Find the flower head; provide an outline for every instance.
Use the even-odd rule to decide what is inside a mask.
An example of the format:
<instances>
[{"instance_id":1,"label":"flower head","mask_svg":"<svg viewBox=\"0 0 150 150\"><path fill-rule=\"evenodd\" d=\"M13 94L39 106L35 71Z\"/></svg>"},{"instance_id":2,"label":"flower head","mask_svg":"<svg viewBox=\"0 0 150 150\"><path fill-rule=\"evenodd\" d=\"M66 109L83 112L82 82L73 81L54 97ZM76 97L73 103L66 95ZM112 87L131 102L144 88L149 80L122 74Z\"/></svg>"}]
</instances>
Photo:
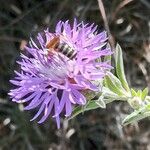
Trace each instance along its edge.
<instances>
[{"instance_id":1,"label":"flower head","mask_svg":"<svg viewBox=\"0 0 150 150\"><path fill-rule=\"evenodd\" d=\"M82 92L88 90L95 91L99 91L99 87L92 82L98 79L102 79L105 75L107 70L111 68L108 62L99 61L102 56L112 55L110 48L106 48L107 40L107 36L106 32L97 33L97 26L81 23L77 24L75 19L72 27L68 21L64 22L60 21L57 25L54 33L50 33L48 29L44 31L44 35L38 34L36 42L32 39L29 41L30 46L24 48L30 55L21 54L21 61L16 62L21 66L21 72L15 71L16 75L15 79L9 81L17 87L11 90L9 94L14 102L21 103L25 103L28 105L23 109L28 110L38 108L38 110L32 120L39 118L38 123L43 123L51 114L56 120L58 129L60 126L60 115L63 111L66 117L71 115L73 105L86 105L86 99ZM49 43L57 36L59 40L56 47L54 47L55 43ZM72 60L67 53L74 53L75 55ZM59 48L61 44L64 45ZM67 46L67 48L63 47Z\"/></svg>"}]
</instances>

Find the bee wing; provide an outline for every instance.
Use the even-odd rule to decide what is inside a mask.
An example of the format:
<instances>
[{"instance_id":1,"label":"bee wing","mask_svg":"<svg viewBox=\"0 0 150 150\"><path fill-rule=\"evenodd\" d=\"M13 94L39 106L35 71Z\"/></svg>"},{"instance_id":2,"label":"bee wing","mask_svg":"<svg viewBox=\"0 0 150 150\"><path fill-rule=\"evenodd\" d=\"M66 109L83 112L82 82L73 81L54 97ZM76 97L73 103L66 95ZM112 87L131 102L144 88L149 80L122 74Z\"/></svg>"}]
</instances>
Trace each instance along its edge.
<instances>
[{"instance_id":1,"label":"bee wing","mask_svg":"<svg viewBox=\"0 0 150 150\"><path fill-rule=\"evenodd\" d=\"M51 40L50 41L46 46L46 48L50 49L50 48L54 49L56 46L57 45L59 44L60 40L61 39L57 36L56 36Z\"/></svg>"}]
</instances>

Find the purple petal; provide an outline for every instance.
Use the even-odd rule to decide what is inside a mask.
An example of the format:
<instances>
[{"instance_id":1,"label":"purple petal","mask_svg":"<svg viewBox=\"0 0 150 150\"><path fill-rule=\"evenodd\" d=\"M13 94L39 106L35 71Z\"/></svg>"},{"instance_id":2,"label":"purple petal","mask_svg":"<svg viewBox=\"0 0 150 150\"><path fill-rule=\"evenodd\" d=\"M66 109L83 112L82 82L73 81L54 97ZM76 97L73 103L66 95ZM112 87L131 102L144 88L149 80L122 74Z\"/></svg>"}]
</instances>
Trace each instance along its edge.
<instances>
[{"instance_id":1,"label":"purple petal","mask_svg":"<svg viewBox=\"0 0 150 150\"><path fill-rule=\"evenodd\" d=\"M41 103L42 103L42 99L40 98L42 93L43 92L40 92L36 94L36 95L28 106L25 107L24 110L29 110L35 108Z\"/></svg>"},{"instance_id":2,"label":"purple petal","mask_svg":"<svg viewBox=\"0 0 150 150\"><path fill-rule=\"evenodd\" d=\"M32 121L36 119L42 112L44 110L45 104L43 103L40 108L38 112L36 114L30 121Z\"/></svg>"},{"instance_id":3,"label":"purple petal","mask_svg":"<svg viewBox=\"0 0 150 150\"><path fill-rule=\"evenodd\" d=\"M41 121L38 121L39 124L44 122L46 120L50 114L54 105L54 101L55 102L52 98L50 102L50 103L45 105L45 107L46 113L45 111L44 116L39 120Z\"/></svg>"},{"instance_id":4,"label":"purple petal","mask_svg":"<svg viewBox=\"0 0 150 150\"><path fill-rule=\"evenodd\" d=\"M72 106L70 101L69 100L68 98L66 101L66 115L65 116L67 117L71 115L72 111Z\"/></svg>"},{"instance_id":5,"label":"purple petal","mask_svg":"<svg viewBox=\"0 0 150 150\"><path fill-rule=\"evenodd\" d=\"M74 97L76 100L75 100L78 104L85 105L86 103L86 98L78 91L74 89L72 89L72 93Z\"/></svg>"}]
</instances>

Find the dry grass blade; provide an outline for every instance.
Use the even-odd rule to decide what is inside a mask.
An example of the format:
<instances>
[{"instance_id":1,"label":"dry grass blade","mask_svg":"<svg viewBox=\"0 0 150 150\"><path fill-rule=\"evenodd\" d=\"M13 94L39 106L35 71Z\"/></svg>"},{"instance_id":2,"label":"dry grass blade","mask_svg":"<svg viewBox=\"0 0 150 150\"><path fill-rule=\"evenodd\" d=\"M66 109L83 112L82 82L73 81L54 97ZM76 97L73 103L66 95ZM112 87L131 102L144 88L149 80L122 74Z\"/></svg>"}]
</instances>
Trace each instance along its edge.
<instances>
[{"instance_id":1,"label":"dry grass blade","mask_svg":"<svg viewBox=\"0 0 150 150\"><path fill-rule=\"evenodd\" d=\"M113 14L112 15L112 20L115 20L116 16L120 10L122 8L131 2L135 0L125 0L121 2L115 10Z\"/></svg>"},{"instance_id":2,"label":"dry grass blade","mask_svg":"<svg viewBox=\"0 0 150 150\"><path fill-rule=\"evenodd\" d=\"M115 50L115 43L112 35L111 34L108 22L105 10L104 5L102 1L103 0L98 0L98 3L99 7L103 20L105 28L108 34L109 40L110 45L113 51Z\"/></svg>"},{"instance_id":3,"label":"dry grass blade","mask_svg":"<svg viewBox=\"0 0 150 150\"><path fill-rule=\"evenodd\" d=\"M0 30L4 30L13 25L17 23L21 20L26 16L30 14L35 10L41 6L42 5L44 4L42 3L46 3L50 1L51 0L48 0L41 2L34 6L30 9L24 13L20 15L18 16L20 17L18 17L13 20L8 24L3 27L0 27Z\"/></svg>"}]
</instances>

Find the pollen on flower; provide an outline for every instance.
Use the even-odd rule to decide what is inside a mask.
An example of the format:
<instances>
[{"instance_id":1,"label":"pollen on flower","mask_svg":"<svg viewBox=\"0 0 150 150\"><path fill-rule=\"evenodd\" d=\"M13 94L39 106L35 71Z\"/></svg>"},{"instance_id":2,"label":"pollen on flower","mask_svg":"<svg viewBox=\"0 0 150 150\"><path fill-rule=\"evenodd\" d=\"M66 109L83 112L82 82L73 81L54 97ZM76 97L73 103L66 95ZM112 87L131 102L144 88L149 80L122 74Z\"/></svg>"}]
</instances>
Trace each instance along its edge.
<instances>
[{"instance_id":1,"label":"pollen on flower","mask_svg":"<svg viewBox=\"0 0 150 150\"><path fill-rule=\"evenodd\" d=\"M57 127L60 128L60 114L63 113L67 117L71 115L72 111L72 107L78 105L85 105L87 101L85 95L84 97L83 91L89 91L96 92L100 90L99 86L94 83L97 79L103 79L106 73L106 70L111 69L110 62L97 61L100 57L111 55L112 53L110 49L111 48L107 48L107 35L105 31L98 34L97 27L93 24L77 23L76 18L71 26L68 21L65 22L59 21L56 26L54 33L51 33L48 29L44 31L44 34L38 34L35 42L32 38L30 41L30 46L26 46L25 49L29 55L21 54L21 61L16 62L20 65L21 71L19 72L15 71L16 77L12 80L9 81L17 87L14 89L10 90L9 94L13 101L19 103L22 99L22 102L27 104L24 109L27 110L36 109L37 111L32 120L38 119L38 123L42 123L50 116L56 119Z\"/></svg>"}]
</instances>

